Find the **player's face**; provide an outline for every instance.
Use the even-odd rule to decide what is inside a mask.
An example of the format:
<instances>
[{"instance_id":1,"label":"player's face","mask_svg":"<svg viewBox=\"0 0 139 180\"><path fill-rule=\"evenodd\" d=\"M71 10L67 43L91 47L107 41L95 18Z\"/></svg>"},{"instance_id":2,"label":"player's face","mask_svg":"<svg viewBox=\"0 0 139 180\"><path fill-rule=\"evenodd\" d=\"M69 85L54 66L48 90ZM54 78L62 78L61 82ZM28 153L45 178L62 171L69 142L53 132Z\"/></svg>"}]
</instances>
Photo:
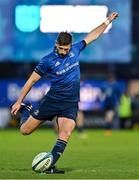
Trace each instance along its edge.
<instances>
[{"instance_id":1,"label":"player's face","mask_svg":"<svg viewBox=\"0 0 139 180\"><path fill-rule=\"evenodd\" d=\"M71 47L71 44L67 45L60 45L56 43L57 52L61 57L65 57L69 52Z\"/></svg>"}]
</instances>

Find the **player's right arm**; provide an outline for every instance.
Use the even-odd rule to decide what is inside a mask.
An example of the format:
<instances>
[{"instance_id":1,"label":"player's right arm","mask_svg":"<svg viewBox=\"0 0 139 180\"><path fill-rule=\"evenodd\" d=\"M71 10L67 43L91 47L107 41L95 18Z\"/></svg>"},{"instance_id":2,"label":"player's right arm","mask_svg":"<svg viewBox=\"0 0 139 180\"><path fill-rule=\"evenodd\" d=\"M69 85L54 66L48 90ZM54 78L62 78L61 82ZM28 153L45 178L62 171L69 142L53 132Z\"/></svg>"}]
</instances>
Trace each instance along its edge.
<instances>
[{"instance_id":1,"label":"player's right arm","mask_svg":"<svg viewBox=\"0 0 139 180\"><path fill-rule=\"evenodd\" d=\"M33 72L27 81L22 89L21 93L18 99L12 107L11 113L14 115L16 115L16 114L20 108L21 106L21 104L24 99L28 93L30 91L32 87L41 77L39 74L34 71Z\"/></svg>"},{"instance_id":2,"label":"player's right arm","mask_svg":"<svg viewBox=\"0 0 139 180\"><path fill-rule=\"evenodd\" d=\"M115 19L118 17L118 13L116 12L114 12L109 15L107 20L94 29L89 33L87 35L84 39L84 40L86 43L86 45L90 44L92 42L97 39L101 34L102 36L102 34L110 23Z\"/></svg>"}]
</instances>

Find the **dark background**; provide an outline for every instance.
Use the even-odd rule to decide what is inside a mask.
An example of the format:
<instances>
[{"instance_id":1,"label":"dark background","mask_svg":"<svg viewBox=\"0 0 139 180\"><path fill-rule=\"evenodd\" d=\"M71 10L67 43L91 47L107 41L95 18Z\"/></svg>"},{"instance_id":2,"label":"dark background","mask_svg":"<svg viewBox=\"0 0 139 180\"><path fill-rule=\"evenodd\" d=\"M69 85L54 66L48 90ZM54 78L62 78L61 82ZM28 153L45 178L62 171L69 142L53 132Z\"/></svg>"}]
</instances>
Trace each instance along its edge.
<instances>
[{"instance_id":1,"label":"dark background","mask_svg":"<svg viewBox=\"0 0 139 180\"><path fill-rule=\"evenodd\" d=\"M94 79L99 79L104 78L108 71L109 72L113 72L119 80L120 79L124 79L126 80L139 78L139 69L138 71L139 63L138 59L139 55L139 3L137 0L133 0L132 3L132 53L132 58L131 63L127 63L125 64L119 63L119 64L111 62L112 63L105 63L101 64L100 62L99 64L93 63L95 64L91 63L87 64L88 63L81 63L81 74L83 79L93 78ZM30 73L31 73L33 69L36 65L34 62L28 63L21 62L23 63L10 62L9 63L7 59L7 62L1 62L0 65L0 77L1 79L6 78L12 78L16 77L21 78L27 78Z\"/></svg>"}]
</instances>

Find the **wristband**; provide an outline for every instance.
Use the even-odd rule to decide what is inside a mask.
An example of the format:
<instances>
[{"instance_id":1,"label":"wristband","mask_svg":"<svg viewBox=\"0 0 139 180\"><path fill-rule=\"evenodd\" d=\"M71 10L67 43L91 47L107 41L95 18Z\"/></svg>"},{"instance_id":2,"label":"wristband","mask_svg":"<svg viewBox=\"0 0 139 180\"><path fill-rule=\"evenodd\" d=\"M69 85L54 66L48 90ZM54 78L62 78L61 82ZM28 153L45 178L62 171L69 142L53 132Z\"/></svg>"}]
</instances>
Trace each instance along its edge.
<instances>
[{"instance_id":1,"label":"wristband","mask_svg":"<svg viewBox=\"0 0 139 180\"><path fill-rule=\"evenodd\" d=\"M108 18L104 23L108 26L110 24L110 20Z\"/></svg>"}]
</instances>

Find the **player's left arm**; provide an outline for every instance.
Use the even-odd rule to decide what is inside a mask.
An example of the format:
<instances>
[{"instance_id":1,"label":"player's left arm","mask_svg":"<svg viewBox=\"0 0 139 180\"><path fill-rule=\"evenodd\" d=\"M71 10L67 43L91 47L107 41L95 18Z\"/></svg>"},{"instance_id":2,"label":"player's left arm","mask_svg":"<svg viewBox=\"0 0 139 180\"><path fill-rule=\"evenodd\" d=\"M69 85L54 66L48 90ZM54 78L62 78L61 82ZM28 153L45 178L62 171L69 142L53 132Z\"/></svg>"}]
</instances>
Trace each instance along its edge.
<instances>
[{"instance_id":1,"label":"player's left arm","mask_svg":"<svg viewBox=\"0 0 139 180\"><path fill-rule=\"evenodd\" d=\"M107 20L97 27L90 32L84 39L84 40L86 43L86 45L90 44L91 42L95 40L104 32L107 27L112 21L118 17L118 13L116 12L111 13L108 17Z\"/></svg>"}]
</instances>

